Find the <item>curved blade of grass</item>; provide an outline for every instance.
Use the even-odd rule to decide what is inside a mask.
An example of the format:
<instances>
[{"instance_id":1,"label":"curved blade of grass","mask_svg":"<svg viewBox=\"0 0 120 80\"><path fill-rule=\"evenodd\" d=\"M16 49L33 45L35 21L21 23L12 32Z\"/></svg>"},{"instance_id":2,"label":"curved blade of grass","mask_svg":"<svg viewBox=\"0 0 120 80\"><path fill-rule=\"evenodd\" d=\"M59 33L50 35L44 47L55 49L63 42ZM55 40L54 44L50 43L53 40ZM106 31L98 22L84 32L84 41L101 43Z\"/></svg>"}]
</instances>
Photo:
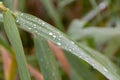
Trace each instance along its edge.
<instances>
[{"instance_id":1,"label":"curved blade of grass","mask_svg":"<svg viewBox=\"0 0 120 80\"><path fill-rule=\"evenodd\" d=\"M99 43L108 39L112 38L113 36L120 35L120 29L118 28L113 28L109 27L105 28L99 27L88 27L88 28L74 29L74 32L70 32L68 33L73 39L78 40L82 38L91 37L92 37L96 40L94 41L98 43L99 41ZM77 25L79 24L75 24L73 25ZM78 30L80 31L75 31Z\"/></svg>"},{"instance_id":2,"label":"curved blade of grass","mask_svg":"<svg viewBox=\"0 0 120 80\"><path fill-rule=\"evenodd\" d=\"M96 7L96 8L92 10L81 19L79 20L80 19L76 19L73 21L72 22L69 27L68 32L67 30L68 34L71 34L75 36L79 34L76 33L80 32L79 29L80 29L86 25L86 23L87 23L91 20L98 14L102 11L106 9L106 8L109 4L109 1L106 0L102 2L97 6L99 7ZM79 38L79 37L80 36L76 37Z\"/></svg>"},{"instance_id":3,"label":"curved blade of grass","mask_svg":"<svg viewBox=\"0 0 120 80\"><path fill-rule=\"evenodd\" d=\"M58 6L59 8L63 8L67 5L75 1L76 0L60 0Z\"/></svg>"},{"instance_id":4,"label":"curved blade of grass","mask_svg":"<svg viewBox=\"0 0 120 80\"><path fill-rule=\"evenodd\" d=\"M113 38L109 40L107 45L103 51L103 53L107 56L111 58L116 57L114 56L118 54L116 54L120 47L120 37L116 36L114 37Z\"/></svg>"},{"instance_id":5,"label":"curved blade of grass","mask_svg":"<svg viewBox=\"0 0 120 80\"><path fill-rule=\"evenodd\" d=\"M57 14L59 14L54 7L52 3L52 0L42 0L42 1L48 12L51 17L54 21L57 27L58 28L63 31L64 31L64 26L63 26L59 15Z\"/></svg>"},{"instance_id":6,"label":"curved blade of grass","mask_svg":"<svg viewBox=\"0 0 120 80\"><path fill-rule=\"evenodd\" d=\"M37 53L36 54L39 64L40 67L44 77L44 80L61 80L60 73L59 74L57 63L53 54L47 42L47 40L41 37L42 38L35 37L34 40L35 45Z\"/></svg>"},{"instance_id":7,"label":"curved blade of grass","mask_svg":"<svg viewBox=\"0 0 120 80\"><path fill-rule=\"evenodd\" d=\"M23 49L22 44L19 33L17 27L15 23L15 21L13 17L10 12L11 11L7 11L3 13L4 26L6 34L7 34L8 38L10 41L14 49L16 54L14 55L16 55L16 59L19 72L21 80L30 80L30 76L26 65L25 57Z\"/></svg>"},{"instance_id":8,"label":"curved blade of grass","mask_svg":"<svg viewBox=\"0 0 120 80\"><path fill-rule=\"evenodd\" d=\"M66 35L52 26L45 22L31 15L23 13L18 12L18 13L15 14L16 18L16 22L20 24L22 26L19 26L19 27L36 35L38 36L36 37L40 37L41 36L52 41L58 45L59 46L72 53L82 59L88 63L100 72L109 79L112 80L118 80L120 79L120 75L118 74L119 70L118 71L117 67L113 67L116 66L111 62L108 60L108 58L97 52L95 52L92 50L87 48L86 46L80 45L74 41L72 40Z\"/></svg>"}]
</instances>

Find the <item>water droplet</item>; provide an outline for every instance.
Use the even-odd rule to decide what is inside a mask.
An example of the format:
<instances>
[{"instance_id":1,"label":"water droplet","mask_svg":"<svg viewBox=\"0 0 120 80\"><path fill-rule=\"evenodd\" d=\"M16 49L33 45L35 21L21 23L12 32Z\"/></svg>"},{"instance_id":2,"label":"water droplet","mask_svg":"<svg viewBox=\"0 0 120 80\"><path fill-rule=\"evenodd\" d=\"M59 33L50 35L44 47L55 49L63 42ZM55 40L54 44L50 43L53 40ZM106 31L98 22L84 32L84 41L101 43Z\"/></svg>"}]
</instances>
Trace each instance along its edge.
<instances>
[{"instance_id":1,"label":"water droplet","mask_svg":"<svg viewBox=\"0 0 120 80\"><path fill-rule=\"evenodd\" d=\"M36 24L32 25L35 27L36 27Z\"/></svg>"},{"instance_id":2,"label":"water droplet","mask_svg":"<svg viewBox=\"0 0 120 80\"><path fill-rule=\"evenodd\" d=\"M70 52L73 50L69 49Z\"/></svg>"},{"instance_id":3,"label":"water droplet","mask_svg":"<svg viewBox=\"0 0 120 80\"><path fill-rule=\"evenodd\" d=\"M72 44L76 44L72 41L71 42Z\"/></svg>"},{"instance_id":4,"label":"water droplet","mask_svg":"<svg viewBox=\"0 0 120 80\"><path fill-rule=\"evenodd\" d=\"M54 34L50 32L49 35L53 35Z\"/></svg>"},{"instance_id":5,"label":"water droplet","mask_svg":"<svg viewBox=\"0 0 120 80\"><path fill-rule=\"evenodd\" d=\"M42 26L44 26L44 24L46 23L42 22Z\"/></svg>"},{"instance_id":6,"label":"water droplet","mask_svg":"<svg viewBox=\"0 0 120 80\"><path fill-rule=\"evenodd\" d=\"M28 29L31 30L30 26Z\"/></svg>"},{"instance_id":7,"label":"water droplet","mask_svg":"<svg viewBox=\"0 0 120 80\"><path fill-rule=\"evenodd\" d=\"M57 36L53 35L54 38L57 38L55 37Z\"/></svg>"},{"instance_id":8,"label":"water droplet","mask_svg":"<svg viewBox=\"0 0 120 80\"><path fill-rule=\"evenodd\" d=\"M104 9L106 6L106 4L104 3L102 3L98 6L102 9Z\"/></svg>"},{"instance_id":9,"label":"water droplet","mask_svg":"<svg viewBox=\"0 0 120 80\"><path fill-rule=\"evenodd\" d=\"M34 31L37 33L39 31Z\"/></svg>"},{"instance_id":10,"label":"water droplet","mask_svg":"<svg viewBox=\"0 0 120 80\"><path fill-rule=\"evenodd\" d=\"M60 45L62 44L58 42L57 41L57 45L61 46Z\"/></svg>"},{"instance_id":11,"label":"water droplet","mask_svg":"<svg viewBox=\"0 0 120 80\"><path fill-rule=\"evenodd\" d=\"M21 13L21 16L23 16L23 13Z\"/></svg>"},{"instance_id":12,"label":"water droplet","mask_svg":"<svg viewBox=\"0 0 120 80\"><path fill-rule=\"evenodd\" d=\"M16 22L19 22L19 20L16 20Z\"/></svg>"},{"instance_id":13,"label":"water droplet","mask_svg":"<svg viewBox=\"0 0 120 80\"><path fill-rule=\"evenodd\" d=\"M108 72L108 70L104 67L102 68L105 70L103 71Z\"/></svg>"}]
</instances>

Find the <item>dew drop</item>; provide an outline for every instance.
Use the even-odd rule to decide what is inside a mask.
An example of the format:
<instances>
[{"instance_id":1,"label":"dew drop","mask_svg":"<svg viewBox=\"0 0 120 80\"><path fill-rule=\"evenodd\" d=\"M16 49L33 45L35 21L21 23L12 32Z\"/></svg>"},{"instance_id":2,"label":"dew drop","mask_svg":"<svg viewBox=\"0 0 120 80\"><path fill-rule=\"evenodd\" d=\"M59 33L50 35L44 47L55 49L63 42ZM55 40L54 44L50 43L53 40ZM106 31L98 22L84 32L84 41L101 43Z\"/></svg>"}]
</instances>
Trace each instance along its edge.
<instances>
[{"instance_id":1,"label":"dew drop","mask_svg":"<svg viewBox=\"0 0 120 80\"><path fill-rule=\"evenodd\" d=\"M28 29L31 30L30 26Z\"/></svg>"},{"instance_id":2,"label":"dew drop","mask_svg":"<svg viewBox=\"0 0 120 80\"><path fill-rule=\"evenodd\" d=\"M76 44L72 41L71 42L72 44Z\"/></svg>"},{"instance_id":3,"label":"dew drop","mask_svg":"<svg viewBox=\"0 0 120 80\"><path fill-rule=\"evenodd\" d=\"M32 25L35 27L36 27L36 24Z\"/></svg>"},{"instance_id":4,"label":"dew drop","mask_svg":"<svg viewBox=\"0 0 120 80\"><path fill-rule=\"evenodd\" d=\"M16 22L19 22L19 20L16 20Z\"/></svg>"},{"instance_id":5,"label":"dew drop","mask_svg":"<svg viewBox=\"0 0 120 80\"><path fill-rule=\"evenodd\" d=\"M21 13L21 16L23 16L23 13Z\"/></svg>"},{"instance_id":6,"label":"dew drop","mask_svg":"<svg viewBox=\"0 0 120 80\"><path fill-rule=\"evenodd\" d=\"M49 35L53 35L54 34L50 32Z\"/></svg>"},{"instance_id":7,"label":"dew drop","mask_svg":"<svg viewBox=\"0 0 120 80\"><path fill-rule=\"evenodd\" d=\"M53 35L54 38L57 38L55 37L57 36Z\"/></svg>"},{"instance_id":8,"label":"dew drop","mask_svg":"<svg viewBox=\"0 0 120 80\"><path fill-rule=\"evenodd\" d=\"M61 46L60 45L62 44L58 42L57 41L57 45Z\"/></svg>"},{"instance_id":9,"label":"dew drop","mask_svg":"<svg viewBox=\"0 0 120 80\"><path fill-rule=\"evenodd\" d=\"M69 49L70 52L73 50Z\"/></svg>"},{"instance_id":10,"label":"dew drop","mask_svg":"<svg viewBox=\"0 0 120 80\"><path fill-rule=\"evenodd\" d=\"M46 24L43 22L42 25L43 26Z\"/></svg>"},{"instance_id":11,"label":"dew drop","mask_svg":"<svg viewBox=\"0 0 120 80\"><path fill-rule=\"evenodd\" d=\"M104 67L102 68L105 70L103 71L108 72L108 70Z\"/></svg>"},{"instance_id":12,"label":"dew drop","mask_svg":"<svg viewBox=\"0 0 120 80\"><path fill-rule=\"evenodd\" d=\"M38 31L34 31L37 33L38 33Z\"/></svg>"}]
</instances>

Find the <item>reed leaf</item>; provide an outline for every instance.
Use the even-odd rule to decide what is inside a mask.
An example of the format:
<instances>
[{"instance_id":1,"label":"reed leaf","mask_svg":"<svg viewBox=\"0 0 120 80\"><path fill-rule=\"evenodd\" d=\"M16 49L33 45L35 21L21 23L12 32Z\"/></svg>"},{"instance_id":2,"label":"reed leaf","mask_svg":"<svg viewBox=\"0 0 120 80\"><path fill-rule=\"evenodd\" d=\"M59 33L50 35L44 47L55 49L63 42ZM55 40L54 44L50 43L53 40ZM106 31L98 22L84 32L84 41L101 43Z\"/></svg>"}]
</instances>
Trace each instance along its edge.
<instances>
[{"instance_id":1,"label":"reed leaf","mask_svg":"<svg viewBox=\"0 0 120 80\"><path fill-rule=\"evenodd\" d=\"M39 65L44 77L44 80L61 80L60 72L58 70L58 66L52 51L51 50L47 42L47 40L41 37L42 38L35 37L34 40L36 51L37 51L36 54L39 64Z\"/></svg>"},{"instance_id":2,"label":"reed leaf","mask_svg":"<svg viewBox=\"0 0 120 80\"><path fill-rule=\"evenodd\" d=\"M22 44L18 30L14 19L10 11L5 11L3 14L3 19L5 31L11 44L14 49L16 54L15 53L16 57L16 60L19 72L21 80L31 80L30 77L26 64L25 56L24 53Z\"/></svg>"},{"instance_id":3,"label":"reed leaf","mask_svg":"<svg viewBox=\"0 0 120 80\"><path fill-rule=\"evenodd\" d=\"M119 71L117 67L106 57L99 53L91 49L86 46L84 46L80 44L80 45L76 42L71 39L66 35L57 29L45 22L31 15L23 13L18 12L15 14L16 20L16 22L21 25L19 27L27 31L36 35L38 36L36 37L41 37L41 36L52 41L62 48L68 51L82 59L88 63L100 72L110 80L119 80L120 78Z\"/></svg>"}]
</instances>

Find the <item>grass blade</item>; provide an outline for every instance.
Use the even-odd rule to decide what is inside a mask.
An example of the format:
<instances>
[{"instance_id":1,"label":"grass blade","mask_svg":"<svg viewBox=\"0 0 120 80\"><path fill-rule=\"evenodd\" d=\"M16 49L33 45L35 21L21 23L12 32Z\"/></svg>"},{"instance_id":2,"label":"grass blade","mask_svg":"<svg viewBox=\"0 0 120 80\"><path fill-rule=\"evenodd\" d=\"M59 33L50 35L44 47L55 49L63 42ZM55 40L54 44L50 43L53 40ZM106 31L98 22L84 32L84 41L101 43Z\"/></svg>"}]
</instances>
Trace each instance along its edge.
<instances>
[{"instance_id":1,"label":"grass blade","mask_svg":"<svg viewBox=\"0 0 120 80\"><path fill-rule=\"evenodd\" d=\"M18 23L22 26L19 26L19 27L36 35L38 36L36 37L41 37L41 36L47 39L49 39L55 43L59 46L72 53L82 59L88 63L100 72L109 79L112 80L118 80L120 79L120 75L118 74L119 70L118 71L117 67L113 67L116 66L111 62L108 60L108 58L99 53L92 50L85 46L81 45L80 45L74 41L72 40L66 35L52 26L45 22L35 17L24 13L19 13L19 12L15 14L17 23Z\"/></svg>"},{"instance_id":2,"label":"grass blade","mask_svg":"<svg viewBox=\"0 0 120 80\"><path fill-rule=\"evenodd\" d=\"M63 0L59 1L58 7L61 8L63 8L67 5L75 1L76 0Z\"/></svg>"},{"instance_id":3,"label":"grass blade","mask_svg":"<svg viewBox=\"0 0 120 80\"><path fill-rule=\"evenodd\" d=\"M11 11L7 11L3 13L3 17L4 23L5 32L7 33L8 39L9 39L11 43L13 48L14 48L16 54L14 55L16 55L16 59L19 72L21 80L30 80L30 76L26 65L25 57L22 45L19 33L17 27L15 23L15 21L13 17L10 12Z\"/></svg>"},{"instance_id":4,"label":"grass blade","mask_svg":"<svg viewBox=\"0 0 120 80\"><path fill-rule=\"evenodd\" d=\"M48 44L46 39L42 38L43 37L39 38L35 37L34 40L35 45L37 53L36 56L37 54L37 58L42 72L44 77L44 80L61 80L60 73L59 74L57 63L53 54Z\"/></svg>"},{"instance_id":5,"label":"grass blade","mask_svg":"<svg viewBox=\"0 0 120 80\"><path fill-rule=\"evenodd\" d=\"M56 25L60 30L64 31L64 27L62 23L60 18L59 13L58 14L52 3L52 0L42 0L42 1L48 12L51 17L54 21Z\"/></svg>"},{"instance_id":6,"label":"grass blade","mask_svg":"<svg viewBox=\"0 0 120 80\"><path fill-rule=\"evenodd\" d=\"M106 9L106 8L109 4L109 1L105 1L101 2L98 6L97 8L96 6L96 8L92 10L88 13L81 19L80 20L78 19L73 20L71 23L67 32L70 34L76 35L79 31L80 33L79 29L81 29L83 27L91 20L96 16L98 15L96 14L98 14L102 11ZM79 38L78 36L77 38Z\"/></svg>"},{"instance_id":7,"label":"grass blade","mask_svg":"<svg viewBox=\"0 0 120 80\"><path fill-rule=\"evenodd\" d=\"M95 39L95 42L99 43L109 39L113 37L113 36L120 35L120 29L118 28L114 28L108 27L104 28L100 27L87 27L89 28L85 28L77 29L79 28L75 29L74 28L74 32L70 32L68 33L73 39L78 40L83 39L81 38L92 37ZM73 27L76 25L78 24L73 24L75 25Z\"/></svg>"}]
</instances>

